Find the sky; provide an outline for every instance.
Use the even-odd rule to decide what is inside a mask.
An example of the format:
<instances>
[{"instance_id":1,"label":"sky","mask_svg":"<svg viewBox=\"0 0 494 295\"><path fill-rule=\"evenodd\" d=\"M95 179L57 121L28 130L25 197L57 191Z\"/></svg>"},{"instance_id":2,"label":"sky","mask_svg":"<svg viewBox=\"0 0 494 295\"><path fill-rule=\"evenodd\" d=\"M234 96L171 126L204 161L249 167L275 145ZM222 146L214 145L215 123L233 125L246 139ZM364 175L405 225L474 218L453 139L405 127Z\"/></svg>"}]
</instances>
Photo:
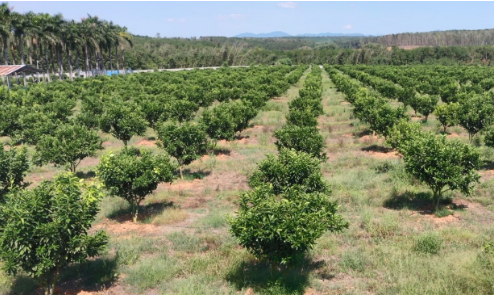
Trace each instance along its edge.
<instances>
[{"instance_id":1,"label":"sky","mask_svg":"<svg viewBox=\"0 0 494 295\"><path fill-rule=\"evenodd\" d=\"M54 14L62 13L66 19L78 20L90 14L126 27L131 33L136 35L170 37L231 36L243 33L266 33L274 31L282 31L292 35L307 33L359 33L367 35L380 35L407 32L423 32L439 30L464 29L481 29L494 28L492 17L494 2L316 2L237 2L233 1L215 2L96 2L73 2L69 1L53 2L9 1L9 6L14 6L14 10L21 13L30 11Z\"/></svg>"}]
</instances>

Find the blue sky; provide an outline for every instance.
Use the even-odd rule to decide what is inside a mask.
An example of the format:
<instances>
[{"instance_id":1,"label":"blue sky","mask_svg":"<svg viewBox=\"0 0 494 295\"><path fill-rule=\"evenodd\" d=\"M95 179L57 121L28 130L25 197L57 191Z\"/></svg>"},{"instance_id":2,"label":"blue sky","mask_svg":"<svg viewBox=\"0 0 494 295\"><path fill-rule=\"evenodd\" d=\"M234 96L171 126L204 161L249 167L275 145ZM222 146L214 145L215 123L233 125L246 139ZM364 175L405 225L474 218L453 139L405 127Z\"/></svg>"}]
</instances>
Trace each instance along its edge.
<instances>
[{"instance_id":1,"label":"blue sky","mask_svg":"<svg viewBox=\"0 0 494 295\"><path fill-rule=\"evenodd\" d=\"M14 10L22 13L30 11L54 14L61 12L65 18L79 20L88 13L127 27L132 34L154 36L158 33L163 37L220 36L233 36L244 32L263 33L275 31L283 31L292 35L306 33L360 33L368 35L378 35L405 32L421 32L437 30L464 29L481 29L494 28L492 17L494 2L232 2L68 2L23 2L9 1L9 6L14 6Z\"/></svg>"}]
</instances>

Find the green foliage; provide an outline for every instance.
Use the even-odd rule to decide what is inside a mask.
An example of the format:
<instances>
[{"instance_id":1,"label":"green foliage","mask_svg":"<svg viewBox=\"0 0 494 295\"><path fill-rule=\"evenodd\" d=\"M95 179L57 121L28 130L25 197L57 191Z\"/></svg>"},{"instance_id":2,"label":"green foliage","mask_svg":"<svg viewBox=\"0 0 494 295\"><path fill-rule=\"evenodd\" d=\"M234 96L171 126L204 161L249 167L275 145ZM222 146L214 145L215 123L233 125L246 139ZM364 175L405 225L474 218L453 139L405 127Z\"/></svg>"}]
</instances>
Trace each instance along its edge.
<instances>
[{"instance_id":1,"label":"green foliage","mask_svg":"<svg viewBox=\"0 0 494 295\"><path fill-rule=\"evenodd\" d=\"M317 118L317 114L312 112L311 109L292 109L289 113L286 118L289 124L301 127L310 127L314 128L318 125Z\"/></svg>"},{"instance_id":2,"label":"green foliage","mask_svg":"<svg viewBox=\"0 0 494 295\"><path fill-rule=\"evenodd\" d=\"M489 94L482 95L475 95L464 100L460 101L460 105L458 111L459 124L466 129L469 134L469 140L479 132L489 125L492 121L492 116L494 112L493 98Z\"/></svg>"},{"instance_id":3,"label":"green foliage","mask_svg":"<svg viewBox=\"0 0 494 295\"><path fill-rule=\"evenodd\" d=\"M387 137L389 133L389 129L392 127L402 119L406 118L405 109L401 107L395 108L390 105L387 100L380 97L376 97L370 93L360 92L362 95L357 94L357 98L354 102L354 109L353 111L357 118L364 122L368 123L370 125L369 129L380 135Z\"/></svg>"},{"instance_id":4,"label":"green foliage","mask_svg":"<svg viewBox=\"0 0 494 295\"><path fill-rule=\"evenodd\" d=\"M33 158L33 163L39 166L48 163L52 163L59 167L63 165L72 172L75 173L77 167L83 158L96 156L95 155L97 151L103 149L101 139L95 131L90 130L83 126L79 125L73 125L65 124L58 127L55 131L53 135L46 135L41 138L36 147L36 152Z\"/></svg>"},{"instance_id":5,"label":"green foliage","mask_svg":"<svg viewBox=\"0 0 494 295\"><path fill-rule=\"evenodd\" d=\"M208 144L207 135L202 125L190 122L186 122L181 124L173 123L165 123L157 128L158 137L161 142L161 145L168 154L176 158L179 164L181 177L183 180L182 170L182 166L187 165L207 153Z\"/></svg>"},{"instance_id":6,"label":"green foliage","mask_svg":"<svg viewBox=\"0 0 494 295\"><path fill-rule=\"evenodd\" d=\"M241 131L248 127L249 121L257 115L257 111L249 102L235 101L236 102L222 103L210 110L205 110L200 121L205 127L207 135L214 141L223 140L233 140L236 133Z\"/></svg>"},{"instance_id":7,"label":"green foliage","mask_svg":"<svg viewBox=\"0 0 494 295\"><path fill-rule=\"evenodd\" d=\"M41 137L45 135L52 135L57 126L60 122L55 121L50 118L47 114L39 112L28 112L20 116L18 121L19 129L15 133L13 137L13 141L16 142L18 141L33 145L37 144Z\"/></svg>"},{"instance_id":8,"label":"green foliage","mask_svg":"<svg viewBox=\"0 0 494 295\"><path fill-rule=\"evenodd\" d=\"M61 270L70 264L82 262L88 258L98 255L107 243L108 238L104 232L100 231L92 235L87 235L99 209L99 202L103 196L102 188L97 185L88 185L81 181L70 173L65 173L57 176L53 182L44 182L32 190L17 190L6 196L6 204L0 208L0 257L4 262L3 269L10 274L16 274L20 269L32 277L38 278L41 285L45 290L45 294L53 294L56 282Z\"/></svg>"},{"instance_id":9,"label":"green foliage","mask_svg":"<svg viewBox=\"0 0 494 295\"><path fill-rule=\"evenodd\" d=\"M156 189L159 183L164 182L173 182L174 176L175 166L171 164L169 156L164 154L154 155L149 151L143 151L133 148L124 148L119 154L110 153L102 157L100 165L96 168L96 173L108 190L111 195L118 196L128 201L131 205L131 210L134 222L137 221L139 205L142 200Z\"/></svg>"},{"instance_id":10,"label":"green foliage","mask_svg":"<svg viewBox=\"0 0 494 295\"><path fill-rule=\"evenodd\" d=\"M165 106L164 111L161 116L159 120L164 121L171 120L181 122L188 121L192 119L195 113L199 109L199 105L193 102L183 99L175 99L168 102Z\"/></svg>"},{"instance_id":11,"label":"green foliage","mask_svg":"<svg viewBox=\"0 0 494 295\"><path fill-rule=\"evenodd\" d=\"M442 195L445 190L457 190L466 195L470 195L473 190L473 184L479 180L480 176L476 171L480 166L480 155L477 149L469 145L464 144L458 141L447 141L446 136L438 136L429 132L414 133L412 136L398 145L398 150L403 156L406 171L416 178L430 187L433 193L433 197L436 202L436 210L439 209L439 203Z\"/></svg>"},{"instance_id":12,"label":"green foliage","mask_svg":"<svg viewBox=\"0 0 494 295\"><path fill-rule=\"evenodd\" d=\"M390 128L389 135L386 139L386 143L393 148L399 148L399 146L407 146L411 140L412 140L421 133L422 127L419 123L413 122L409 122L406 120L400 120L399 122Z\"/></svg>"},{"instance_id":13,"label":"green foliage","mask_svg":"<svg viewBox=\"0 0 494 295\"><path fill-rule=\"evenodd\" d=\"M414 250L421 253L428 254L438 254L442 247L442 239L437 234L431 233L423 233L415 239Z\"/></svg>"},{"instance_id":14,"label":"green foliage","mask_svg":"<svg viewBox=\"0 0 494 295\"><path fill-rule=\"evenodd\" d=\"M17 188L21 186L24 178L29 168L29 164L27 154L27 147L10 147L7 151L4 146L4 145L0 143L0 199L2 199L2 196L7 193L12 189Z\"/></svg>"},{"instance_id":15,"label":"green foliage","mask_svg":"<svg viewBox=\"0 0 494 295\"><path fill-rule=\"evenodd\" d=\"M270 186L259 186L252 190L241 195L239 209L235 218L228 219L231 226L230 231L242 246L259 259L265 259L273 265L277 263L290 265L299 262L306 252L313 247L317 238L327 231L338 232L349 226L337 212L338 206L329 200L327 195L319 193L307 193L294 188L290 188L279 195L275 194Z\"/></svg>"},{"instance_id":16,"label":"green foliage","mask_svg":"<svg viewBox=\"0 0 494 295\"><path fill-rule=\"evenodd\" d=\"M304 152L322 160L326 159L326 155L324 152L324 142L323 138L319 132L317 128L311 127L301 127L294 125L285 125L280 129L275 131L274 136L279 140L275 143L279 151L285 148Z\"/></svg>"},{"instance_id":17,"label":"green foliage","mask_svg":"<svg viewBox=\"0 0 494 295\"><path fill-rule=\"evenodd\" d=\"M100 127L102 131L113 134L112 135L123 142L125 147L133 136L143 136L147 127L147 123L137 104L122 102L124 101L115 100L105 106L104 112L100 121Z\"/></svg>"},{"instance_id":18,"label":"green foliage","mask_svg":"<svg viewBox=\"0 0 494 295\"><path fill-rule=\"evenodd\" d=\"M281 149L278 156L268 155L267 159L261 161L258 165L258 169L249 177L249 185L253 188L268 184L272 185L272 189L275 195L280 194L289 189L296 187L301 191L309 193L316 192L329 193L329 186L324 180L319 168L320 160L306 153L288 149Z\"/></svg>"},{"instance_id":19,"label":"green foliage","mask_svg":"<svg viewBox=\"0 0 494 295\"><path fill-rule=\"evenodd\" d=\"M485 130L485 133L484 142L486 146L494 148L494 127L492 126Z\"/></svg>"},{"instance_id":20,"label":"green foliage","mask_svg":"<svg viewBox=\"0 0 494 295\"><path fill-rule=\"evenodd\" d=\"M413 108L420 113L425 116L425 121L427 121L429 114L431 114L434 110L439 100L439 96L433 95L423 95L417 94L412 105Z\"/></svg>"},{"instance_id":21,"label":"green foliage","mask_svg":"<svg viewBox=\"0 0 494 295\"><path fill-rule=\"evenodd\" d=\"M457 125L459 122L458 118L458 114L459 104L457 103L448 103L450 104L445 104L437 105L434 111L434 115L435 114L437 119L441 124L443 128L443 132L446 133L446 129L447 127L451 127Z\"/></svg>"}]
</instances>

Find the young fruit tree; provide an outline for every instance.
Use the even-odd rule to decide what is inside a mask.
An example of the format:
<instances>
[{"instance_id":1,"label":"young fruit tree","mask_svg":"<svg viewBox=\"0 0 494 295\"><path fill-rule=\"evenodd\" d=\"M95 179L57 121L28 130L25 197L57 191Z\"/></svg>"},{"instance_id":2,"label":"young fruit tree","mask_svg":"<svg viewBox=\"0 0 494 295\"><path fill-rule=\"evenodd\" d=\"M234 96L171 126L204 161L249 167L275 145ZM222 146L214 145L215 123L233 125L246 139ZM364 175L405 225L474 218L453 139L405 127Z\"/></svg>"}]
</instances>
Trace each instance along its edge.
<instances>
[{"instance_id":1,"label":"young fruit tree","mask_svg":"<svg viewBox=\"0 0 494 295\"><path fill-rule=\"evenodd\" d=\"M217 141L222 140L233 140L235 135L235 129L236 125L232 116L230 109L230 105L226 103L220 103L219 105L209 110L204 111L200 120L200 124L205 125L205 130L210 139L213 141L213 145L216 145Z\"/></svg>"},{"instance_id":2,"label":"young fruit tree","mask_svg":"<svg viewBox=\"0 0 494 295\"><path fill-rule=\"evenodd\" d=\"M317 120L318 115L317 113L313 113L311 109L303 109L305 110L297 109L292 109L286 117L287 121L287 123L301 127L316 127L318 123Z\"/></svg>"},{"instance_id":3,"label":"young fruit tree","mask_svg":"<svg viewBox=\"0 0 494 295\"><path fill-rule=\"evenodd\" d=\"M280 130L275 131L274 135L278 140L275 144L279 151L284 148L291 149L304 152L322 160L326 160L326 153L324 153L324 140L322 136L319 132L317 128L313 127L301 127L293 125L284 125Z\"/></svg>"},{"instance_id":4,"label":"young fruit tree","mask_svg":"<svg viewBox=\"0 0 494 295\"><path fill-rule=\"evenodd\" d=\"M181 179L183 179L183 171L182 173L183 166L188 165L203 155L207 154L208 144L207 134L204 130L204 126L200 124L196 124L191 122L187 122L180 124L168 122L163 124L157 128L158 138L160 140L159 145L161 147L170 155L176 158L179 165L180 175Z\"/></svg>"},{"instance_id":5,"label":"young fruit tree","mask_svg":"<svg viewBox=\"0 0 494 295\"><path fill-rule=\"evenodd\" d=\"M417 104L416 108L418 112L425 116L425 118L424 122L427 122L428 118L428 117L434 110L439 100L439 96L435 95L423 95L417 94L416 96Z\"/></svg>"},{"instance_id":6,"label":"young fruit tree","mask_svg":"<svg viewBox=\"0 0 494 295\"><path fill-rule=\"evenodd\" d=\"M108 190L111 195L118 196L124 199L130 203L133 222L137 222L139 206L142 200L156 189L159 183L166 182L172 182L174 178L174 172L176 168L170 161L169 156L164 154L154 155L149 151L132 148L125 148L117 154L109 153L101 158L101 162L96 170L96 174Z\"/></svg>"},{"instance_id":7,"label":"young fruit tree","mask_svg":"<svg viewBox=\"0 0 494 295\"><path fill-rule=\"evenodd\" d=\"M478 181L480 177L476 170L479 169L481 163L479 151L474 147L460 142L456 140L452 141L448 141L444 135L437 136L430 132L422 132L413 134L413 137L406 140L399 144L397 149L403 156L406 171L414 177L431 188L436 209L438 210L443 193L449 190L457 190L466 195L470 195L473 189L473 184Z\"/></svg>"},{"instance_id":8,"label":"young fruit tree","mask_svg":"<svg viewBox=\"0 0 494 295\"><path fill-rule=\"evenodd\" d=\"M100 185L88 185L70 173L65 173L55 177L53 181L44 181L37 187L31 190L16 190L7 195L5 205L0 207L0 257L3 262L2 268L8 273L14 275L20 270L32 277L37 278L46 295L54 294L55 285L61 270L70 264L82 262L88 258L98 255L108 242L108 236L101 230L89 236L88 232L99 210L99 202L104 195Z\"/></svg>"},{"instance_id":9,"label":"young fruit tree","mask_svg":"<svg viewBox=\"0 0 494 295\"><path fill-rule=\"evenodd\" d=\"M267 184L271 184L274 194L280 194L289 189L296 186L302 191L309 193L316 192L329 193L329 186L323 179L319 166L320 160L313 157L309 154L291 149L281 149L277 158L273 155L268 155L266 159L262 161L258 164L258 168L249 178L249 185L253 188Z\"/></svg>"},{"instance_id":10,"label":"young fruit tree","mask_svg":"<svg viewBox=\"0 0 494 295\"><path fill-rule=\"evenodd\" d=\"M443 133L446 133L446 128L454 126L458 124L458 114L459 104L454 102L453 103L449 103L445 104L437 105L434 111L434 113L443 128Z\"/></svg>"},{"instance_id":11,"label":"young fruit tree","mask_svg":"<svg viewBox=\"0 0 494 295\"><path fill-rule=\"evenodd\" d=\"M100 120L100 126L101 130L107 133L111 133L116 138L122 141L126 147L128 143L133 136L143 136L146 131L147 126L147 122L144 118L144 116L137 105L117 100L105 106L105 110Z\"/></svg>"},{"instance_id":12,"label":"young fruit tree","mask_svg":"<svg viewBox=\"0 0 494 295\"><path fill-rule=\"evenodd\" d=\"M7 193L13 189L21 186L24 178L29 168L29 164L27 154L27 148L25 147L20 148L14 147L10 147L7 151L4 146L1 142L0 145L0 201L3 195Z\"/></svg>"},{"instance_id":13,"label":"young fruit tree","mask_svg":"<svg viewBox=\"0 0 494 295\"><path fill-rule=\"evenodd\" d=\"M337 232L347 228L348 224L337 212L338 207L335 202L330 201L328 195L316 192L308 193L293 187L278 195L273 192L272 185L257 186L254 190L242 194L239 201L239 207L236 217L229 218L230 232L238 241L245 248L257 258L266 260L271 264L271 274L276 264L291 265L295 264L303 258L306 252L314 246L316 240L326 231Z\"/></svg>"},{"instance_id":14,"label":"young fruit tree","mask_svg":"<svg viewBox=\"0 0 494 295\"><path fill-rule=\"evenodd\" d=\"M42 137L36 146L36 152L33 157L34 164L41 166L47 163L52 163L58 166L66 166L67 169L74 173L76 172L76 168L84 158L95 156L97 151L103 149L101 139L97 133L81 125L73 125L65 124L58 127L55 131L53 135L47 135Z\"/></svg>"},{"instance_id":15,"label":"young fruit tree","mask_svg":"<svg viewBox=\"0 0 494 295\"><path fill-rule=\"evenodd\" d=\"M460 105L458 111L458 115L459 123L462 127L466 129L469 135L470 142L474 136L485 128L491 124L494 111L493 99L489 95L485 94L480 95L475 95L472 97L468 97L460 101Z\"/></svg>"}]
</instances>

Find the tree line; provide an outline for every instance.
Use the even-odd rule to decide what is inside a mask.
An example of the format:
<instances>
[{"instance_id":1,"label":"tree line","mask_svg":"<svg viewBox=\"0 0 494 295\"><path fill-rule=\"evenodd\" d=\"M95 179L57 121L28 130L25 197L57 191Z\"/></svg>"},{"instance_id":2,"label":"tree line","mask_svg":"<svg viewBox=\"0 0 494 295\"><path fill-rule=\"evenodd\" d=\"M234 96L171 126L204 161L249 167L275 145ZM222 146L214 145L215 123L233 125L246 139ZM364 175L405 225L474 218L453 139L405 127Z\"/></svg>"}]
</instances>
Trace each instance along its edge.
<instances>
[{"instance_id":1,"label":"tree line","mask_svg":"<svg viewBox=\"0 0 494 295\"><path fill-rule=\"evenodd\" d=\"M71 78L75 67L80 70L82 65L86 72L93 70L115 69L125 68L125 44L132 46L132 36L125 27L120 26L110 21L103 20L96 16L89 15L78 22L65 19L62 14L51 15L44 13L28 12L24 14L15 12L6 2L0 4L0 41L2 45L0 51L0 62L6 65L13 64L28 64L48 72L63 74L67 68Z\"/></svg>"}]
</instances>

